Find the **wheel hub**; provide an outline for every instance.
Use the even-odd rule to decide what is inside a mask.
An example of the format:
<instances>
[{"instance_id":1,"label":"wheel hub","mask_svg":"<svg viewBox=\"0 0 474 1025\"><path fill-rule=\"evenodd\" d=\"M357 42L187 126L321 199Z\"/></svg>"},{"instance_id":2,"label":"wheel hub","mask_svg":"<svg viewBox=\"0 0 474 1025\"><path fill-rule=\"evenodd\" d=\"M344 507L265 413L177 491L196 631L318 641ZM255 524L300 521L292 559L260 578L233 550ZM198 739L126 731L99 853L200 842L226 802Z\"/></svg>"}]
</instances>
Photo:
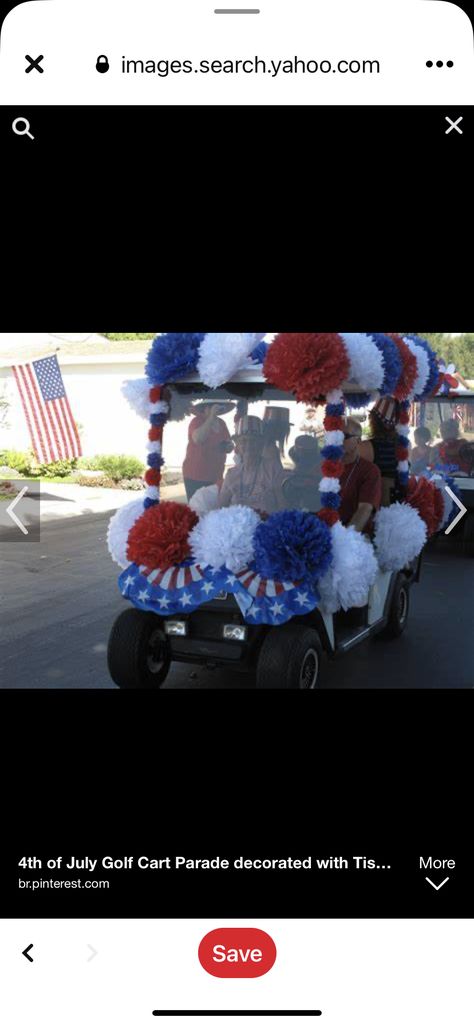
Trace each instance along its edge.
<instances>
[{"instance_id":1,"label":"wheel hub","mask_svg":"<svg viewBox=\"0 0 474 1025\"><path fill-rule=\"evenodd\" d=\"M309 649L306 653L302 663L299 683L300 689L314 689L316 686L319 669L319 660L317 652L313 649Z\"/></svg>"}]
</instances>

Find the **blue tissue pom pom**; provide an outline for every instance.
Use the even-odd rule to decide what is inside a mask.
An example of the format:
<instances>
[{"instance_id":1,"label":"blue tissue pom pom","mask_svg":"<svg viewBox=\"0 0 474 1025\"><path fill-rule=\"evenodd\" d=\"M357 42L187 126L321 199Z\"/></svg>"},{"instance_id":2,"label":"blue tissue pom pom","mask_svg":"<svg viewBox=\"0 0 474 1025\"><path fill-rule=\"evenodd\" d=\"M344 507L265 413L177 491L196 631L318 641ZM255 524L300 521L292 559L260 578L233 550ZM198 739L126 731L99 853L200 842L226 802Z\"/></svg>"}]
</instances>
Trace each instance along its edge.
<instances>
[{"instance_id":1,"label":"blue tissue pom pom","mask_svg":"<svg viewBox=\"0 0 474 1025\"><path fill-rule=\"evenodd\" d=\"M378 333L370 333L370 337L372 338L382 354L384 365L384 377L380 391L381 395L388 395L392 396L396 389L403 372L403 367L401 358L396 343L386 335Z\"/></svg>"},{"instance_id":2,"label":"blue tissue pom pom","mask_svg":"<svg viewBox=\"0 0 474 1025\"><path fill-rule=\"evenodd\" d=\"M154 426L163 426L167 421L167 414L160 413L158 414L151 414L149 420L150 418L150 423Z\"/></svg>"},{"instance_id":3,"label":"blue tissue pom pom","mask_svg":"<svg viewBox=\"0 0 474 1025\"><path fill-rule=\"evenodd\" d=\"M332 561L332 538L330 530L326 524L313 514L299 510L285 510L269 516L267 520L258 525L254 539L255 562L258 573L265 577L282 581L307 581L309 586L313 585L327 570Z\"/></svg>"},{"instance_id":4,"label":"blue tissue pom pom","mask_svg":"<svg viewBox=\"0 0 474 1025\"><path fill-rule=\"evenodd\" d=\"M340 508L341 501L340 494L333 492L326 492L321 494L321 503L322 507L336 509Z\"/></svg>"},{"instance_id":5,"label":"blue tissue pom pom","mask_svg":"<svg viewBox=\"0 0 474 1025\"><path fill-rule=\"evenodd\" d=\"M250 355L252 360L257 363L263 364L267 354L270 346L266 342L261 341L252 351Z\"/></svg>"},{"instance_id":6,"label":"blue tissue pom pom","mask_svg":"<svg viewBox=\"0 0 474 1025\"><path fill-rule=\"evenodd\" d=\"M404 435L400 434L397 434L396 437L397 444L407 449L411 447L411 444L409 438Z\"/></svg>"},{"instance_id":7,"label":"blue tissue pom pom","mask_svg":"<svg viewBox=\"0 0 474 1025\"><path fill-rule=\"evenodd\" d=\"M157 453L150 453L147 458L147 462L150 467L156 468L160 468L164 464L164 460L162 456Z\"/></svg>"},{"instance_id":8,"label":"blue tissue pom pom","mask_svg":"<svg viewBox=\"0 0 474 1025\"><path fill-rule=\"evenodd\" d=\"M326 445L321 450L321 455L324 459L335 460L341 460L344 453L344 450L342 446L330 445Z\"/></svg>"},{"instance_id":9,"label":"blue tissue pom pom","mask_svg":"<svg viewBox=\"0 0 474 1025\"><path fill-rule=\"evenodd\" d=\"M345 407L343 403L331 404L333 403L327 403L325 411L327 416L344 416Z\"/></svg>"},{"instance_id":10,"label":"blue tissue pom pom","mask_svg":"<svg viewBox=\"0 0 474 1025\"><path fill-rule=\"evenodd\" d=\"M151 384L164 384L178 379L186 374L195 370L198 362L200 344L204 337L204 333L168 333L155 337L148 355L146 365L146 375Z\"/></svg>"},{"instance_id":11,"label":"blue tissue pom pom","mask_svg":"<svg viewBox=\"0 0 474 1025\"><path fill-rule=\"evenodd\" d=\"M156 505L154 504L159 504L157 500L146 497L143 504L145 509L150 508L150 507Z\"/></svg>"}]
</instances>

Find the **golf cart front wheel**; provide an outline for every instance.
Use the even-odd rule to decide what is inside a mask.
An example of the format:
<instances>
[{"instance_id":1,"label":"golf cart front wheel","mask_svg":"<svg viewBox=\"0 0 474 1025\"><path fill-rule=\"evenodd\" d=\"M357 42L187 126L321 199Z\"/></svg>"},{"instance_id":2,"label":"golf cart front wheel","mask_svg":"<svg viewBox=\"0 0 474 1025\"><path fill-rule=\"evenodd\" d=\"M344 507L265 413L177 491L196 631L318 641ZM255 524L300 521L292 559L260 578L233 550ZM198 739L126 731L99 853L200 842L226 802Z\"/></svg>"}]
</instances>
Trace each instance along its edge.
<instances>
[{"instance_id":1,"label":"golf cart front wheel","mask_svg":"<svg viewBox=\"0 0 474 1025\"><path fill-rule=\"evenodd\" d=\"M113 681L121 689L150 689L159 688L167 676L171 661L165 635L155 614L144 612L131 608L121 613L113 625L108 644L108 668Z\"/></svg>"},{"instance_id":2,"label":"golf cart front wheel","mask_svg":"<svg viewBox=\"0 0 474 1025\"><path fill-rule=\"evenodd\" d=\"M288 624L272 628L263 642L257 666L257 689L317 689L319 684L322 655L322 647L318 633L314 628L289 622Z\"/></svg>"},{"instance_id":3,"label":"golf cart front wheel","mask_svg":"<svg viewBox=\"0 0 474 1025\"><path fill-rule=\"evenodd\" d=\"M409 588L407 582L403 576L399 576L395 585L390 607L387 625L378 635L381 639L391 639L399 637L403 632L407 624L409 611Z\"/></svg>"}]
</instances>

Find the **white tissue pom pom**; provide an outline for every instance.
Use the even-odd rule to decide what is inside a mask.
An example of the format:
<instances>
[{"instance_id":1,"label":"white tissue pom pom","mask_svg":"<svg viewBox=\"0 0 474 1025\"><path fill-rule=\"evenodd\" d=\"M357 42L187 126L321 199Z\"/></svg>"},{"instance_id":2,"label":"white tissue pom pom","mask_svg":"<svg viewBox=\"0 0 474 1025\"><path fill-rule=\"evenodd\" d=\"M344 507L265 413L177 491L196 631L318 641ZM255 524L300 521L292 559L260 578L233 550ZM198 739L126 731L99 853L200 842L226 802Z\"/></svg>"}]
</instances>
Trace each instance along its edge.
<instances>
[{"instance_id":1,"label":"white tissue pom pom","mask_svg":"<svg viewBox=\"0 0 474 1025\"><path fill-rule=\"evenodd\" d=\"M408 461L404 460L398 463L398 471L402 473L408 473L409 471L409 465Z\"/></svg>"},{"instance_id":2,"label":"white tissue pom pom","mask_svg":"<svg viewBox=\"0 0 474 1025\"><path fill-rule=\"evenodd\" d=\"M158 440L154 441L147 441L146 446L147 451L151 453L156 453L160 455L161 453L161 442Z\"/></svg>"},{"instance_id":3,"label":"white tissue pom pom","mask_svg":"<svg viewBox=\"0 0 474 1025\"><path fill-rule=\"evenodd\" d=\"M107 543L110 555L115 562L123 569L130 565L130 561L127 557L126 552L129 531L136 521L144 513L143 497L134 500L118 509L111 518L109 524L107 532Z\"/></svg>"},{"instance_id":4,"label":"white tissue pom pom","mask_svg":"<svg viewBox=\"0 0 474 1025\"><path fill-rule=\"evenodd\" d=\"M381 508L375 518L375 530L374 543L380 568L385 571L396 571L400 570L414 559L421 551L427 539L427 527L416 510L406 503L396 503L388 507Z\"/></svg>"},{"instance_id":5,"label":"white tissue pom pom","mask_svg":"<svg viewBox=\"0 0 474 1025\"><path fill-rule=\"evenodd\" d=\"M403 340L417 360L417 376L415 380L411 394L412 398L416 395L421 395L424 391L427 384L430 373L430 365L428 355L425 350L412 339L403 335Z\"/></svg>"},{"instance_id":6,"label":"white tissue pom pom","mask_svg":"<svg viewBox=\"0 0 474 1025\"><path fill-rule=\"evenodd\" d=\"M159 401L149 403L148 410L149 414L158 414L162 413L167 414L169 411L169 406L167 402L159 400Z\"/></svg>"},{"instance_id":7,"label":"white tissue pom pom","mask_svg":"<svg viewBox=\"0 0 474 1025\"><path fill-rule=\"evenodd\" d=\"M323 478L319 484L319 491L324 493L327 492L331 492L338 493L340 490L340 483L338 479L334 478Z\"/></svg>"},{"instance_id":8,"label":"white tissue pom pom","mask_svg":"<svg viewBox=\"0 0 474 1025\"><path fill-rule=\"evenodd\" d=\"M371 543L353 527L345 527L340 523L335 523L331 529L333 560L329 570L318 582L317 586L325 612L334 613L341 609L346 610L353 607L362 607L367 604L369 590L375 580L378 570L378 563Z\"/></svg>"},{"instance_id":9,"label":"white tissue pom pom","mask_svg":"<svg viewBox=\"0 0 474 1025\"><path fill-rule=\"evenodd\" d=\"M189 536L189 543L194 556L199 565L217 568L224 566L233 573L243 570L254 557L254 537L255 531L261 520L257 513L249 507L236 505L210 512L194 527Z\"/></svg>"},{"instance_id":10,"label":"white tissue pom pom","mask_svg":"<svg viewBox=\"0 0 474 1025\"><path fill-rule=\"evenodd\" d=\"M198 364L198 371L203 382L211 388L216 388L232 378L236 372L240 369L256 344L254 334L231 333L207 333L200 345Z\"/></svg>"},{"instance_id":11,"label":"white tissue pom pom","mask_svg":"<svg viewBox=\"0 0 474 1025\"><path fill-rule=\"evenodd\" d=\"M329 404L339 404L344 401L343 394L342 390L338 388L339 389L333 389L329 391L326 396L326 402Z\"/></svg>"},{"instance_id":12,"label":"white tissue pom pom","mask_svg":"<svg viewBox=\"0 0 474 1025\"><path fill-rule=\"evenodd\" d=\"M364 391L378 390L383 382L384 372L383 355L375 343L368 335L360 333L340 334L345 344L350 362L350 374L348 380L357 385Z\"/></svg>"},{"instance_id":13,"label":"white tissue pom pom","mask_svg":"<svg viewBox=\"0 0 474 1025\"><path fill-rule=\"evenodd\" d=\"M198 516L203 516L209 512L218 508L219 494L218 484L216 484L200 487L193 495L189 501L189 505Z\"/></svg>"},{"instance_id":14,"label":"white tissue pom pom","mask_svg":"<svg viewBox=\"0 0 474 1025\"><path fill-rule=\"evenodd\" d=\"M149 485L146 489L146 497L147 497L153 500L158 501L160 496L159 487L155 485Z\"/></svg>"},{"instance_id":15,"label":"white tissue pom pom","mask_svg":"<svg viewBox=\"0 0 474 1025\"><path fill-rule=\"evenodd\" d=\"M344 432L335 430L337 431L329 431L325 432L324 439L324 445L337 446L342 446L344 441Z\"/></svg>"},{"instance_id":16,"label":"white tissue pom pom","mask_svg":"<svg viewBox=\"0 0 474 1025\"><path fill-rule=\"evenodd\" d=\"M131 407L137 415L144 419L148 419L149 415L150 399L149 401L150 385L147 379L130 379L123 382L121 388L121 392Z\"/></svg>"}]
</instances>

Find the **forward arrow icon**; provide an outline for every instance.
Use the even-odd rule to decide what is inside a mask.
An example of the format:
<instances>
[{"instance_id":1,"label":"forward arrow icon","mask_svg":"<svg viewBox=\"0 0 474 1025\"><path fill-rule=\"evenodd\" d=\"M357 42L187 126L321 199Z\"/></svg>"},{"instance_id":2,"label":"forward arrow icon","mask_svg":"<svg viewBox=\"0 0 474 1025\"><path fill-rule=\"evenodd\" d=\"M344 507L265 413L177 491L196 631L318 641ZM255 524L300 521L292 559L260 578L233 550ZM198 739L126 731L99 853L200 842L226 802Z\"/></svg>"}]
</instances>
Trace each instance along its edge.
<instances>
[{"instance_id":1,"label":"forward arrow icon","mask_svg":"<svg viewBox=\"0 0 474 1025\"><path fill-rule=\"evenodd\" d=\"M428 877L425 877L426 881L436 890L440 890L443 885L449 880L449 877L447 877L438 885L437 885L431 881Z\"/></svg>"},{"instance_id":2,"label":"forward arrow icon","mask_svg":"<svg viewBox=\"0 0 474 1025\"><path fill-rule=\"evenodd\" d=\"M447 491L451 498L456 504L459 507L460 511L445 531L446 535L450 533L467 511L467 509L451 489L451 488L445 485L445 490Z\"/></svg>"}]
</instances>

